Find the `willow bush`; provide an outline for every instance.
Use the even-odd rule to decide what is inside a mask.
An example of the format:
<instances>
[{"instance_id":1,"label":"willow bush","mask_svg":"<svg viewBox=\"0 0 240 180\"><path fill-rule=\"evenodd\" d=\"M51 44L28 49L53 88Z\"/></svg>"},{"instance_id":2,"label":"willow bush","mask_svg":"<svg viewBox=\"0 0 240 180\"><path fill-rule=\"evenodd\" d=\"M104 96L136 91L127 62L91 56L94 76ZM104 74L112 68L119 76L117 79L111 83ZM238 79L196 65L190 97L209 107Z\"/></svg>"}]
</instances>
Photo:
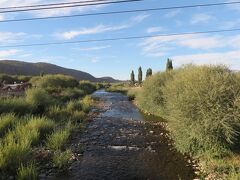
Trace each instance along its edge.
<instances>
[{"instance_id":1,"label":"willow bush","mask_svg":"<svg viewBox=\"0 0 240 180\"><path fill-rule=\"evenodd\" d=\"M143 89L137 97L137 102L142 109L157 115L164 116L169 122L169 127L172 132L177 148L184 153L189 153L195 155L201 155L203 154L214 157L218 157L229 153L233 147L238 141L240 130L240 84L239 77L237 77L236 73L232 72L227 68L223 66L194 66L190 65L171 72L159 73L147 79L144 84Z\"/></svg>"},{"instance_id":2,"label":"willow bush","mask_svg":"<svg viewBox=\"0 0 240 180\"><path fill-rule=\"evenodd\" d=\"M168 71L170 72L159 72L152 76L147 78L144 82L142 90L138 93L137 94L136 102L140 107L143 110L148 112L149 113L154 114L160 116L165 116L165 101L163 91L165 87L166 82L171 80L173 77L174 72L172 71Z\"/></svg>"}]
</instances>

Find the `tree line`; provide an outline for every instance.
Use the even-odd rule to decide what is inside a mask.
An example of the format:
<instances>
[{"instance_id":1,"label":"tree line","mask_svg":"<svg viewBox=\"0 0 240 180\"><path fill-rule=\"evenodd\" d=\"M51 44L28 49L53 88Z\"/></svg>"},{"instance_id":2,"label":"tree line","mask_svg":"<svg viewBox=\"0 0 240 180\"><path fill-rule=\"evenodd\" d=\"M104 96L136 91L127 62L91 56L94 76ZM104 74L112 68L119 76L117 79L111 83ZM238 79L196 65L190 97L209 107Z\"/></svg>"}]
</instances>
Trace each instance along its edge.
<instances>
[{"instance_id":1,"label":"tree line","mask_svg":"<svg viewBox=\"0 0 240 180\"><path fill-rule=\"evenodd\" d=\"M130 84L133 85L136 83L138 83L138 85L141 85L143 80L142 79L142 70L141 65L138 69L138 81L135 80L135 75L133 70L131 71L130 80ZM168 71L173 69L173 64L171 59L167 59L166 67L166 71ZM148 68L146 72L146 78L147 78L151 76L152 76L153 72L152 74L152 69L150 68Z\"/></svg>"}]
</instances>

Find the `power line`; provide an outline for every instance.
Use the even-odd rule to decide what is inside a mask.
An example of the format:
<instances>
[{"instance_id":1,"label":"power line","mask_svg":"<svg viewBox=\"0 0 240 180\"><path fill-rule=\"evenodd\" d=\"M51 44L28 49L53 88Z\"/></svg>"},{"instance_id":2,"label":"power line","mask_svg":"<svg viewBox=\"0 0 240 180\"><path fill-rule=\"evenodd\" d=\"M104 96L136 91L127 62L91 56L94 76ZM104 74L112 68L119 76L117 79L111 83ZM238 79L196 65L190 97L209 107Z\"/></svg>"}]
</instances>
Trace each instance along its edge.
<instances>
[{"instance_id":1,"label":"power line","mask_svg":"<svg viewBox=\"0 0 240 180\"><path fill-rule=\"evenodd\" d=\"M12 6L0 8L0 10L13 9L17 9L28 8L37 7L52 6L57 6L64 5L73 4L88 3L96 2L107 1L111 1L109 0L86 0L84 1L74 1L72 2L58 3L42 4L29 5L19 6Z\"/></svg>"},{"instance_id":2,"label":"power line","mask_svg":"<svg viewBox=\"0 0 240 180\"><path fill-rule=\"evenodd\" d=\"M145 1L143 0L123 0L119 1L114 1L106 2L92 3L82 4L68 5L52 7L48 7L32 8L22 9L12 10L8 10L0 11L1 14L4 13L22 12L31 11L45 10L54 9L66 8L75 7L93 6L99 5L110 4L127 3L141 1Z\"/></svg>"},{"instance_id":3,"label":"power line","mask_svg":"<svg viewBox=\"0 0 240 180\"><path fill-rule=\"evenodd\" d=\"M235 2L216 3L204 4L186 5L182 6L164 7L155 8L141 9L128 10L118 11L114 11L104 12L94 13L78 14L72 15L56 16L44 17L34 18L30 18L14 19L4 20L0 21L0 23L3 22L10 22L29 21L39 20L54 19L68 18L79 17L89 16L108 15L116 14L133 13L139 12L158 11L166 10L183 9L188 8L205 7L218 6L227 5L240 4L239 0Z\"/></svg>"},{"instance_id":4,"label":"power line","mask_svg":"<svg viewBox=\"0 0 240 180\"><path fill-rule=\"evenodd\" d=\"M235 28L237 29L231 29L213 30L206 31L188 32L178 33L162 34L154 35L136 36L121 37L113 38L95 39L82 40L76 41L72 41L54 42L43 43L25 44L12 45L4 46L0 46L0 48L8 48L25 47L42 46L55 45L74 44L84 43L99 42L111 41L124 40L142 39L158 37L166 37L175 36L188 35L205 34L218 33L229 32L240 31L240 28Z\"/></svg>"}]
</instances>

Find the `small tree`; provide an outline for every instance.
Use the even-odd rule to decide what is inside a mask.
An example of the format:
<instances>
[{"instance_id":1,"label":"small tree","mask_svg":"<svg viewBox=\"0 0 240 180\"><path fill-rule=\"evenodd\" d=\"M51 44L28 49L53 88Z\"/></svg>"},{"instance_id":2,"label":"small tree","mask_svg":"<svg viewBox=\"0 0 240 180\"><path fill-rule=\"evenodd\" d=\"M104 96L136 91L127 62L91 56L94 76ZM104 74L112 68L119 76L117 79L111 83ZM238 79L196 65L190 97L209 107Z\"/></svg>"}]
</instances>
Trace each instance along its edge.
<instances>
[{"instance_id":1,"label":"small tree","mask_svg":"<svg viewBox=\"0 0 240 180\"><path fill-rule=\"evenodd\" d=\"M142 70L141 65L138 70L138 82L140 86L142 83Z\"/></svg>"},{"instance_id":2,"label":"small tree","mask_svg":"<svg viewBox=\"0 0 240 180\"><path fill-rule=\"evenodd\" d=\"M135 78L134 71L132 69L130 80L130 82L133 86L135 83Z\"/></svg>"},{"instance_id":3,"label":"small tree","mask_svg":"<svg viewBox=\"0 0 240 180\"><path fill-rule=\"evenodd\" d=\"M44 72L42 70L40 73L41 78L42 77L44 76Z\"/></svg>"},{"instance_id":4,"label":"small tree","mask_svg":"<svg viewBox=\"0 0 240 180\"><path fill-rule=\"evenodd\" d=\"M166 70L166 71L173 70L173 66L172 61L173 60L167 59Z\"/></svg>"},{"instance_id":5,"label":"small tree","mask_svg":"<svg viewBox=\"0 0 240 180\"><path fill-rule=\"evenodd\" d=\"M150 67L148 70L147 68L146 77L146 78L150 76L152 76L152 69Z\"/></svg>"}]
</instances>

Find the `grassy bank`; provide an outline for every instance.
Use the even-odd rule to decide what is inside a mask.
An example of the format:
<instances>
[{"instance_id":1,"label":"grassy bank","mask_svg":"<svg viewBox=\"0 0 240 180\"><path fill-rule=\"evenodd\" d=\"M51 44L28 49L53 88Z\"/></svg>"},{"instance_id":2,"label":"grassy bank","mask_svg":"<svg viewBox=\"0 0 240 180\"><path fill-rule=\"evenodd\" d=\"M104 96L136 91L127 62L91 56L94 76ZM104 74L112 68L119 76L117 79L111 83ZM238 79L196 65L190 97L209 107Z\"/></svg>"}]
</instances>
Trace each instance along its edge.
<instances>
[{"instance_id":1,"label":"grassy bank","mask_svg":"<svg viewBox=\"0 0 240 180\"><path fill-rule=\"evenodd\" d=\"M203 169L203 177L209 176L213 179L221 178L224 179L240 179L240 146L239 142L240 126L240 75L231 71L227 68L222 66L194 66L191 65L172 71L158 73L146 79L141 89L131 88L128 92L132 97L136 96L135 103L145 112L163 117L168 123L168 127L175 142L176 148L182 153L191 155L193 157L200 160L199 164Z\"/></svg>"},{"instance_id":2,"label":"grassy bank","mask_svg":"<svg viewBox=\"0 0 240 180\"><path fill-rule=\"evenodd\" d=\"M30 80L34 88L28 89L23 97L18 97L0 98L0 179L6 179L10 176L16 177L18 179L36 179L38 175L39 165L44 158L45 157L38 157L39 150L49 153L50 158L47 160L59 168L66 168L72 156L72 153L70 149L66 149L64 145L68 140L73 130L76 129L81 128L86 116L94 102L89 95L102 86L99 84L95 84L88 82L79 82L70 76L58 75L46 75L42 77L35 77Z\"/></svg>"}]
</instances>

